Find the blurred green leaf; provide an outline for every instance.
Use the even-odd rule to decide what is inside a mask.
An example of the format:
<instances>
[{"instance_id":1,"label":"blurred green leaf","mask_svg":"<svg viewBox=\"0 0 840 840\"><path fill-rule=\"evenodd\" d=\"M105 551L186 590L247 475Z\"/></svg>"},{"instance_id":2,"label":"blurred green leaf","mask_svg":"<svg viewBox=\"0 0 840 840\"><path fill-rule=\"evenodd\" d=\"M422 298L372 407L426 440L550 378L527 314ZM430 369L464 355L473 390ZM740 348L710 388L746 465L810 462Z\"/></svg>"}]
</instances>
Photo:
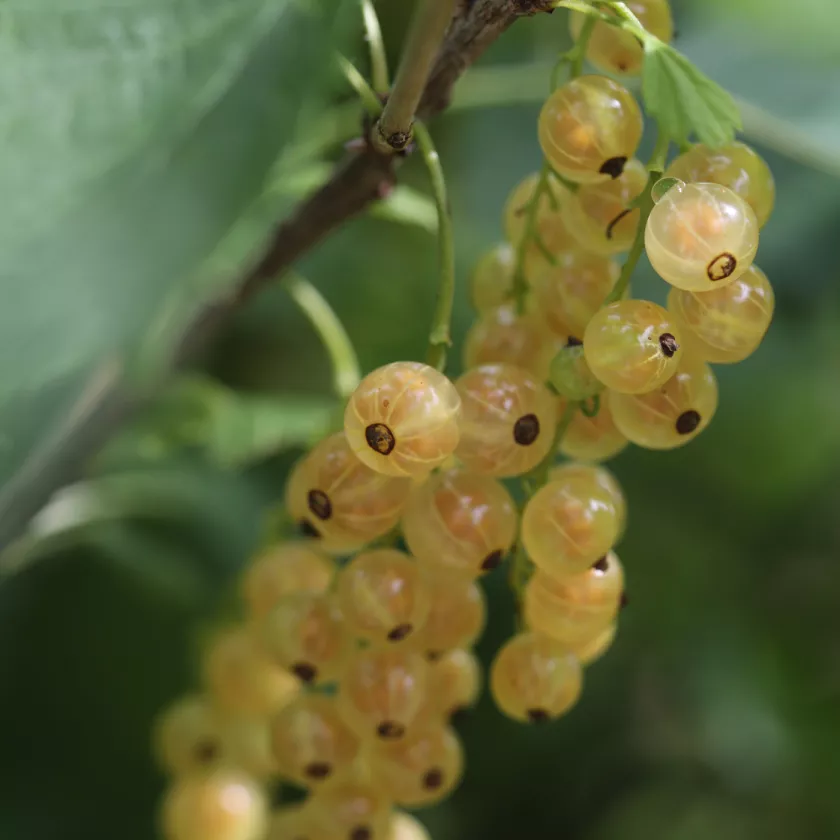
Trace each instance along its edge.
<instances>
[{"instance_id":1,"label":"blurred green leaf","mask_svg":"<svg viewBox=\"0 0 840 840\"><path fill-rule=\"evenodd\" d=\"M702 73L691 61L668 45L654 39L645 41L645 58L643 76L643 92L646 110L657 120L662 131L677 144L684 144L694 136L701 142L713 147L733 141L737 129L741 127L738 110L730 94Z\"/></svg>"},{"instance_id":2,"label":"blurred green leaf","mask_svg":"<svg viewBox=\"0 0 840 840\"><path fill-rule=\"evenodd\" d=\"M376 218L406 224L415 225L432 234L437 234L438 220L435 205L431 198L410 187L403 185L398 185L387 199L371 206L370 214Z\"/></svg>"}]
</instances>

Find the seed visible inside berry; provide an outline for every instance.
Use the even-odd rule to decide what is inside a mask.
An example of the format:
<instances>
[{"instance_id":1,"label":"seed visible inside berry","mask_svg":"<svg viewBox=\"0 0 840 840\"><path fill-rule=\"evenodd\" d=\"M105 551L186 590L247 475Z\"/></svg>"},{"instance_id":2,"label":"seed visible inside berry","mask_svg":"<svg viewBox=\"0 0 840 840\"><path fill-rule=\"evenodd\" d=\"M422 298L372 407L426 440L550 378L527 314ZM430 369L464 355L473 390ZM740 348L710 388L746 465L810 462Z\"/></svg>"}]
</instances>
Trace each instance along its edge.
<instances>
[{"instance_id":1,"label":"seed visible inside berry","mask_svg":"<svg viewBox=\"0 0 840 840\"><path fill-rule=\"evenodd\" d=\"M380 737L388 739L401 738L405 733L405 726L394 721L384 721L377 726L377 733Z\"/></svg>"},{"instance_id":2,"label":"seed visible inside berry","mask_svg":"<svg viewBox=\"0 0 840 840\"><path fill-rule=\"evenodd\" d=\"M317 675L317 668L307 663L296 663L291 666L290 670L299 678L306 683L310 683L314 681Z\"/></svg>"},{"instance_id":3,"label":"seed visible inside berry","mask_svg":"<svg viewBox=\"0 0 840 840\"><path fill-rule=\"evenodd\" d=\"M727 278L733 273L737 265L737 259L731 254L725 253L720 255L710 262L707 268L707 274L710 280L714 282Z\"/></svg>"},{"instance_id":4,"label":"seed visible inside berry","mask_svg":"<svg viewBox=\"0 0 840 840\"><path fill-rule=\"evenodd\" d=\"M669 333L663 333L659 338L659 343L663 353L669 358L673 357L679 348L679 346L673 334Z\"/></svg>"},{"instance_id":5,"label":"seed visible inside berry","mask_svg":"<svg viewBox=\"0 0 840 840\"><path fill-rule=\"evenodd\" d=\"M365 437L370 448L384 455L390 454L396 443L394 436L390 429L385 424L375 423L366 427L365 432Z\"/></svg>"},{"instance_id":6,"label":"seed visible inside berry","mask_svg":"<svg viewBox=\"0 0 840 840\"><path fill-rule=\"evenodd\" d=\"M696 410L689 410L682 413L677 419L676 424L676 428L679 434L689 434L695 430L699 425L701 421L701 416Z\"/></svg>"},{"instance_id":7,"label":"seed visible inside berry","mask_svg":"<svg viewBox=\"0 0 840 840\"><path fill-rule=\"evenodd\" d=\"M330 518L332 514L332 505L328 496L322 490L313 489L308 492L307 497L308 506L311 512L321 520L326 520Z\"/></svg>"},{"instance_id":8,"label":"seed visible inside berry","mask_svg":"<svg viewBox=\"0 0 840 840\"><path fill-rule=\"evenodd\" d=\"M500 550L496 550L488 555L483 562L481 568L487 571L497 568L500 564L504 556L504 552Z\"/></svg>"},{"instance_id":9,"label":"seed visible inside berry","mask_svg":"<svg viewBox=\"0 0 840 840\"><path fill-rule=\"evenodd\" d=\"M514 439L518 445L528 446L534 443L538 437L540 432L540 426L538 417L534 414L528 414L521 417L515 422L513 431Z\"/></svg>"}]
</instances>

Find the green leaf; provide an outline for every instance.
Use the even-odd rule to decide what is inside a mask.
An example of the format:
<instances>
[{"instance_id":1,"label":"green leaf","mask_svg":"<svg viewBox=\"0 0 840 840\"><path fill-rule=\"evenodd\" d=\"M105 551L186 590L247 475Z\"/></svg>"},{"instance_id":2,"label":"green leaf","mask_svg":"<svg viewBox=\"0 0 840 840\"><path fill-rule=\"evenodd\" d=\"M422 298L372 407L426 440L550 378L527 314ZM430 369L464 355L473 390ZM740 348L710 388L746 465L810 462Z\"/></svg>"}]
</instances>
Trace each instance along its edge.
<instances>
[{"instance_id":1,"label":"green leaf","mask_svg":"<svg viewBox=\"0 0 840 840\"><path fill-rule=\"evenodd\" d=\"M404 224L415 225L432 234L436 234L438 229L438 221L436 207L431 198L407 186L398 185L386 200L373 204L369 214L376 218Z\"/></svg>"},{"instance_id":2,"label":"green leaf","mask_svg":"<svg viewBox=\"0 0 840 840\"><path fill-rule=\"evenodd\" d=\"M0 483L21 467L46 439L57 434L62 418L85 407L81 394L96 383L95 371L106 364L120 373L112 387L131 389L141 349L154 368L143 373L153 378L182 326L221 284L199 271L220 241L258 197L279 154L302 132L303 102L315 116L333 43L336 5L328 0L190 0L101 2L97 0L36 0L3 5L0 63L6 131L0 137L0 237L0 298ZM26 487L41 480L31 468Z\"/></svg>"},{"instance_id":3,"label":"green leaf","mask_svg":"<svg viewBox=\"0 0 840 840\"><path fill-rule=\"evenodd\" d=\"M731 95L704 74L682 54L655 38L648 36L645 40L645 58L642 87L646 110L659 124L661 130L672 140L679 144L688 142L692 137L705 144L715 147L731 142L741 125L738 109Z\"/></svg>"}]
</instances>

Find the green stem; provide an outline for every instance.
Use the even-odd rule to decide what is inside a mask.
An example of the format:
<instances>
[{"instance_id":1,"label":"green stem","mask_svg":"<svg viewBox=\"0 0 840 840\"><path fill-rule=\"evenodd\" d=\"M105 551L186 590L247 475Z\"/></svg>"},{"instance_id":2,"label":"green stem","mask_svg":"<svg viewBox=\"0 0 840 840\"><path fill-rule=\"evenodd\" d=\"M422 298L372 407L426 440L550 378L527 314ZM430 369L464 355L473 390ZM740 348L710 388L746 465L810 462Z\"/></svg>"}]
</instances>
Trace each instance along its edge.
<instances>
[{"instance_id":1,"label":"green stem","mask_svg":"<svg viewBox=\"0 0 840 840\"><path fill-rule=\"evenodd\" d=\"M586 52L590 38L598 19L593 15L587 15L573 50L574 54L570 64L570 78L576 78L581 75Z\"/></svg>"},{"instance_id":2,"label":"green stem","mask_svg":"<svg viewBox=\"0 0 840 840\"><path fill-rule=\"evenodd\" d=\"M555 462L556 454L580 404L574 401L569 401L556 427L552 445L544 458L531 472L522 479L522 487L525 498L525 504L546 481L551 468ZM509 573L509 585L520 607L525 586L530 578L533 566L527 555L520 535L511 563Z\"/></svg>"},{"instance_id":3,"label":"green stem","mask_svg":"<svg viewBox=\"0 0 840 840\"><path fill-rule=\"evenodd\" d=\"M518 314L524 313L529 286L525 276L525 262L528 243L533 239L536 233L536 222L539 203L544 191L549 190L548 179L551 169L548 163L544 161L536 184L525 210L525 222L520 239L516 246L514 268L511 286L511 295L515 301Z\"/></svg>"},{"instance_id":4,"label":"green stem","mask_svg":"<svg viewBox=\"0 0 840 840\"><path fill-rule=\"evenodd\" d=\"M429 174L433 194L438 214L438 236L440 267L440 275L436 303L429 338L427 363L442 371L445 367L447 351L451 343L450 329L454 301L455 283L455 252L451 218L444 174L439 157L430 134L425 125L418 121L413 128L417 145Z\"/></svg>"},{"instance_id":5,"label":"green stem","mask_svg":"<svg viewBox=\"0 0 840 840\"><path fill-rule=\"evenodd\" d=\"M376 93L356 67L345 57L339 53L337 60L339 68L351 86L355 90L367 112L374 118L382 112L382 105Z\"/></svg>"},{"instance_id":6,"label":"green stem","mask_svg":"<svg viewBox=\"0 0 840 840\"><path fill-rule=\"evenodd\" d=\"M621 299L627 290L630 280L644 249L645 230L648 218L654 206L652 191L653 187L661 178L666 165L667 154L670 142L668 136L660 132L657 137L653 153L648 164L649 175L647 183L641 198L639 219L634 239L632 245L615 286L605 300L603 305L608 305Z\"/></svg>"},{"instance_id":7,"label":"green stem","mask_svg":"<svg viewBox=\"0 0 840 840\"><path fill-rule=\"evenodd\" d=\"M330 357L333 369L334 388L338 397L343 400L348 398L358 386L360 379L360 370L357 356L351 341L339 318L329 304L316 287L299 275L289 273L283 283L283 287L306 315L321 339Z\"/></svg>"},{"instance_id":8,"label":"green stem","mask_svg":"<svg viewBox=\"0 0 840 840\"><path fill-rule=\"evenodd\" d=\"M434 61L447 28L454 14L455 0L421 0L412 22L395 81L387 102L371 136L374 143L380 151L390 153L403 150L411 140L413 120Z\"/></svg>"},{"instance_id":9,"label":"green stem","mask_svg":"<svg viewBox=\"0 0 840 840\"><path fill-rule=\"evenodd\" d=\"M362 12L366 36L369 46L371 58L371 75L374 91L378 94L386 94L390 86L386 52L379 21L372 0L361 0Z\"/></svg>"}]
</instances>

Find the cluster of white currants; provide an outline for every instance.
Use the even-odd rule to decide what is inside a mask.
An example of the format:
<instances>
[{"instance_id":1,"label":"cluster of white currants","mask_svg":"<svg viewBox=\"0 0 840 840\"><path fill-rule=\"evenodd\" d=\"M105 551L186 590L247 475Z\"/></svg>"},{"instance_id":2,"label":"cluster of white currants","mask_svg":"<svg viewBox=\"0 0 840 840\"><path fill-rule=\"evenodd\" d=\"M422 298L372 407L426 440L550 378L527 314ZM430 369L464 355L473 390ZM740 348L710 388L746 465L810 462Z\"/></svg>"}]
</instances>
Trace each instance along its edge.
<instances>
[{"instance_id":1,"label":"cluster of white currants","mask_svg":"<svg viewBox=\"0 0 840 840\"><path fill-rule=\"evenodd\" d=\"M343 430L321 441L296 464L286 486L285 507L306 538L269 546L255 557L243 574L244 621L218 634L204 652L204 692L180 700L162 714L154 739L161 764L174 778L163 807L168 840L419 840L428 836L420 823L394 807L426 807L451 793L462 777L464 757L450 717L475 703L483 680L472 649L485 624L486 603L476 579L498 566L513 548L535 571L514 582L524 627L496 655L488 682L498 708L517 721L536 723L555 719L571 708L581 693L583 668L610 648L624 596L624 570L614 550L625 528L626 506L619 484L600 463L632 443L659 450L680 446L706 428L717 406L717 384L708 363L737 362L755 351L770 323L774 296L765 276L751 261L774 200L773 180L763 160L739 142L714 150L698 145L675 159L665 174L674 181L649 211L643 241L653 268L672 286L667 307L627 297L614 257L636 245L649 174L634 155L642 134L642 114L631 93L609 77L582 76L555 90L541 110L538 135L548 166L516 187L506 205L504 223L507 240L482 257L472 277L472 298L479 315L464 345L465 374L453 382L431 366L396 361L365 376L346 406ZM614 72L638 72L643 58L637 41L601 21L590 34L588 58ZM660 38L669 39L672 25L666 0L637 0L628 5ZM307 789L305 801L268 812L266 784L279 779ZM520 512L502 480L522 476L526 499ZM557 448L572 461L550 469ZM591 398L600 408L582 411ZM401 536L407 551L392 547Z\"/></svg>"}]
</instances>

